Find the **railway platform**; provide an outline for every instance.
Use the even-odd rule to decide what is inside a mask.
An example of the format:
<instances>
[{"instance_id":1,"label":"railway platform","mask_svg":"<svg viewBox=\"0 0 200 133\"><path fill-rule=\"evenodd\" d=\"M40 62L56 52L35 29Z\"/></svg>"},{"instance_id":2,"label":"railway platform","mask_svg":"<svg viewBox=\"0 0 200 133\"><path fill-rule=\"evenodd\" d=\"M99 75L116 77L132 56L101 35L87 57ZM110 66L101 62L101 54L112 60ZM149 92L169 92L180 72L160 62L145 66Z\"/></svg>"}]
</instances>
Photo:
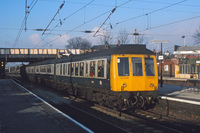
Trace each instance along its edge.
<instances>
[{"instance_id":1,"label":"railway platform","mask_svg":"<svg viewBox=\"0 0 200 133\"><path fill-rule=\"evenodd\" d=\"M191 79L186 79L168 78L164 78L164 82L170 83L168 82L175 82L176 85L168 84L163 84L163 88L162 86L161 88L159 84L159 94L162 99L164 99L168 98L168 100L172 100L180 102L184 102L192 104L200 105L200 86L198 85L188 85L187 82L191 82L196 83L200 82L200 80L196 79L195 80Z\"/></svg>"},{"instance_id":2,"label":"railway platform","mask_svg":"<svg viewBox=\"0 0 200 133\"><path fill-rule=\"evenodd\" d=\"M11 132L30 133L43 132L53 133L58 132L56 133L65 132L92 132L91 130L86 127L60 111L56 109L49 104L47 103L43 100L22 87L17 85L9 79L0 79L0 133Z\"/></svg>"},{"instance_id":3,"label":"railway platform","mask_svg":"<svg viewBox=\"0 0 200 133\"><path fill-rule=\"evenodd\" d=\"M158 89L159 91L159 104L152 110L155 112L159 114L173 118L179 119L185 121L191 121L189 122L199 126L200 118L200 93L200 89L199 80L192 80L192 84L191 85L191 80L185 79L167 78L166 80L164 77L164 82L163 87L160 87L160 84ZM194 84L195 82L195 86Z\"/></svg>"}]
</instances>

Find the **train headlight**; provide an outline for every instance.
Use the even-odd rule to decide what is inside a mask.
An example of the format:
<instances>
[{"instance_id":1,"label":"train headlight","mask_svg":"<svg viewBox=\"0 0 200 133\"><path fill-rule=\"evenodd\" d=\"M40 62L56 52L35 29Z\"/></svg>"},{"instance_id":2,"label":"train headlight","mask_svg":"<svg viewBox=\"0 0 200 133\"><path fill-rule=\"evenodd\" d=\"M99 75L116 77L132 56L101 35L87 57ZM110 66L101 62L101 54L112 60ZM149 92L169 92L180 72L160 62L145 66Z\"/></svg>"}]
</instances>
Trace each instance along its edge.
<instances>
[{"instance_id":1,"label":"train headlight","mask_svg":"<svg viewBox=\"0 0 200 133\"><path fill-rule=\"evenodd\" d=\"M150 87L154 87L154 84L152 83L151 82Z\"/></svg>"},{"instance_id":2,"label":"train headlight","mask_svg":"<svg viewBox=\"0 0 200 133\"><path fill-rule=\"evenodd\" d=\"M128 86L127 85L125 82L123 85L124 88Z\"/></svg>"}]
</instances>

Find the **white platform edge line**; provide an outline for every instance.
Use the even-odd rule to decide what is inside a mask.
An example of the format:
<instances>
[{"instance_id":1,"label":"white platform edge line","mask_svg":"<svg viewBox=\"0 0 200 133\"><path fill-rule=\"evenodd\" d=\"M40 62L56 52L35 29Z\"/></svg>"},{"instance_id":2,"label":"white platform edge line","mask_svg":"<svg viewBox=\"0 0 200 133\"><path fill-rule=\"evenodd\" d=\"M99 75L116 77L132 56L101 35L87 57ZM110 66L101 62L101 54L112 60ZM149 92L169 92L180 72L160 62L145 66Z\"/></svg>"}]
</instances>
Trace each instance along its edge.
<instances>
[{"instance_id":1,"label":"white platform edge line","mask_svg":"<svg viewBox=\"0 0 200 133\"><path fill-rule=\"evenodd\" d=\"M168 100L182 102L191 104L200 105L200 102L189 100L182 99L169 97L165 96L159 96L159 98Z\"/></svg>"},{"instance_id":2,"label":"white platform edge line","mask_svg":"<svg viewBox=\"0 0 200 133\"><path fill-rule=\"evenodd\" d=\"M30 91L24 87L17 83L13 80L11 79L13 82L28 92L34 96L47 105L59 113L73 122L85 130L90 133L95 133L93 131L88 128L77 121L72 118L61 111L51 105L41 98L39 97L35 94Z\"/></svg>"}]
</instances>

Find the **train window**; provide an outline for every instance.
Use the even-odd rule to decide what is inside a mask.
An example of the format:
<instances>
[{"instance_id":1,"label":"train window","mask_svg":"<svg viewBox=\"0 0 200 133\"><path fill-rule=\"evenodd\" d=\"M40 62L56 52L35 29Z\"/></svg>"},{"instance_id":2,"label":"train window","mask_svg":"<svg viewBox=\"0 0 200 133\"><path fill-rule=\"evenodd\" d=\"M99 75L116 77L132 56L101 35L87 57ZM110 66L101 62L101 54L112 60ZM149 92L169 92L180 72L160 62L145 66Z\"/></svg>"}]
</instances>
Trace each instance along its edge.
<instances>
[{"instance_id":1,"label":"train window","mask_svg":"<svg viewBox=\"0 0 200 133\"><path fill-rule=\"evenodd\" d=\"M71 74L69 75L74 75L74 63L72 63L71 66Z\"/></svg>"},{"instance_id":2,"label":"train window","mask_svg":"<svg viewBox=\"0 0 200 133\"><path fill-rule=\"evenodd\" d=\"M67 75L71 75L71 64L68 64L68 70Z\"/></svg>"},{"instance_id":3,"label":"train window","mask_svg":"<svg viewBox=\"0 0 200 133\"><path fill-rule=\"evenodd\" d=\"M30 73L30 68L28 66L26 69L27 74L28 73Z\"/></svg>"},{"instance_id":4,"label":"train window","mask_svg":"<svg viewBox=\"0 0 200 133\"><path fill-rule=\"evenodd\" d=\"M122 57L117 59L118 67L118 75L121 76L129 76L129 63L128 58Z\"/></svg>"},{"instance_id":5,"label":"train window","mask_svg":"<svg viewBox=\"0 0 200 133\"><path fill-rule=\"evenodd\" d=\"M51 73L51 65L48 65L47 68L47 73Z\"/></svg>"},{"instance_id":6,"label":"train window","mask_svg":"<svg viewBox=\"0 0 200 133\"><path fill-rule=\"evenodd\" d=\"M65 64L63 64L63 75L65 75Z\"/></svg>"},{"instance_id":7,"label":"train window","mask_svg":"<svg viewBox=\"0 0 200 133\"><path fill-rule=\"evenodd\" d=\"M143 71L142 66L142 58L140 57L133 57L132 60L132 66L133 76L142 76L143 74L143 72L142 69Z\"/></svg>"},{"instance_id":8,"label":"train window","mask_svg":"<svg viewBox=\"0 0 200 133\"><path fill-rule=\"evenodd\" d=\"M40 72L45 73L46 73L46 66L41 66L40 68Z\"/></svg>"},{"instance_id":9,"label":"train window","mask_svg":"<svg viewBox=\"0 0 200 133\"><path fill-rule=\"evenodd\" d=\"M154 59L152 58L145 58L145 66L146 76L155 76L154 63Z\"/></svg>"},{"instance_id":10,"label":"train window","mask_svg":"<svg viewBox=\"0 0 200 133\"><path fill-rule=\"evenodd\" d=\"M91 77L95 76L95 66L96 62L95 61L91 61L90 64L90 75Z\"/></svg>"},{"instance_id":11,"label":"train window","mask_svg":"<svg viewBox=\"0 0 200 133\"><path fill-rule=\"evenodd\" d=\"M39 67L37 65L36 70L36 72L39 73Z\"/></svg>"},{"instance_id":12,"label":"train window","mask_svg":"<svg viewBox=\"0 0 200 133\"><path fill-rule=\"evenodd\" d=\"M68 65L69 64L65 64L65 75L68 75L68 67L67 69Z\"/></svg>"},{"instance_id":13,"label":"train window","mask_svg":"<svg viewBox=\"0 0 200 133\"><path fill-rule=\"evenodd\" d=\"M104 67L105 61L103 60L99 60L98 63L98 77L104 77Z\"/></svg>"},{"instance_id":14,"label":"train window","mask_svg":"<svg viewBox=\"0 0 200 133\"><path fill-rule=\"evenodd\" d=\"M85 76L88 76L88 70L89 66L88 68L89 64L87 61L86 64Z\"/></svg>"},{"instance_id":15,"label":"train window","mask_svg":"<svg viewBox=\"0 0 200 133\"><path fill-rule=\"evenodd\" d=\"M60 64L60 75L62 75L62 64Z\"/></svg>"},{"instance_id":16,"label":"train window","mask_svg":"<svg viewBox=\"0 0 200 133\"><path fill-rule=\"evenodd\" d=\"M75 76L78 76L79 74L79 63L75 63Z\"/></svg>"},{"instance_id":17,"label":"train window","mask_svg":"<svg viewBox=\"0 0 200 133\"><path fill-rule=\"evenodd\" d=\"M80 76L84 76L84 62L81 62L80 65Z\"/></svg>"}]
</instances>

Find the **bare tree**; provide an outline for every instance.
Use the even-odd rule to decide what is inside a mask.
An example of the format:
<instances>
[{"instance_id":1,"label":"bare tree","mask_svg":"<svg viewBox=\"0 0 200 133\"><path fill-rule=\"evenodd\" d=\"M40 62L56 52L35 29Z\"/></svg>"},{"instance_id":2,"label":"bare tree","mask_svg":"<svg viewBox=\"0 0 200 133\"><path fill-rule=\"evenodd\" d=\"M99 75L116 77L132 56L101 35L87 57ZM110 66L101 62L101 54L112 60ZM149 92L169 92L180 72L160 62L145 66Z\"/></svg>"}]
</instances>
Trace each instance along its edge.
<instances>
[{"instance_id":1,"label":"bare tree","mask_svg":"<svg viewBox=\"0 0 200 133\"><path fill-rule=\"evenodd\" d=\"M120 42L120 44L125 44L129 43L128 34L126 31L126 29L122 30L120 30L118 34L118 39Z\"/></svg>"},{"instance_id":2,"label":"bare tree","mask_svg":"<svg viewBox=\"0 0 200 133\"><path fill-rule=\"evenodd\" d=\"M91 48L91 42L90 42L87 40L80 37L76 37L74 38L73 38L67 41L68 45L66 45L66 48L77 49L87 49Z\"/></svg>"},{"instance_id":3,"label":"bare tree","mask_svg":"<svg viewBox=\"0 0 200 133\"><path fill-rule=\"evenodd\" d=\"M199 44L200 42L200 27L199 25L199 30L198 28L192 37L195 39L195 43Z\"/></svg>"},{"instance_id":4,"label":"bare tree","mask_svg":"<svg viewBox=\"0 0 200 133\"><path fill-rule=\"evenodd\" d=\"M146 39L143 34L139 34L138 37L138 44L143 44Z\"/></svg>"},{"instance_id":5,"label":"bare tree","mask_svg":"<svg viewBox=\"0 0 200 133\"><path fill-rule=\"evenodd\" d=\"M109 44L113 43L112 42L112 37L108 32L104 31L103 32L102 36L101 34L99 39L100 43L100 44L104 45L108 43Z\"/></svg>"}]
</instances>

